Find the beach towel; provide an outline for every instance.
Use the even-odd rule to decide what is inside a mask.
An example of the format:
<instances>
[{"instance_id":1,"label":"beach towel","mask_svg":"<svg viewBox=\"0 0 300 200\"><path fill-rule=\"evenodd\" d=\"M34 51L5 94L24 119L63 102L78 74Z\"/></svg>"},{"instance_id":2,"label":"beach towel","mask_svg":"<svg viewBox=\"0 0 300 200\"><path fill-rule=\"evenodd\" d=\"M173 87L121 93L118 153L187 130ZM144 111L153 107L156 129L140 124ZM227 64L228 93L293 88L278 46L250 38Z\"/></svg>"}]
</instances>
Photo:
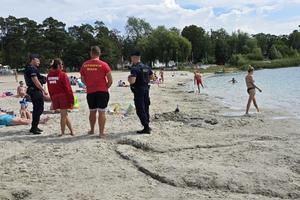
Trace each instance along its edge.
<instances>
[{"instance_id":1,"label":"beach towel","mask_svg":"<svg viewBox=\"0 0 300 200\"><path fill-rule=\"evenodd\" d=\"M74 103L73 108L75 109L79 109L79 105L80 107L79 103L78 98L77 96L74 96Z\"/></svg>"}]
</instances>

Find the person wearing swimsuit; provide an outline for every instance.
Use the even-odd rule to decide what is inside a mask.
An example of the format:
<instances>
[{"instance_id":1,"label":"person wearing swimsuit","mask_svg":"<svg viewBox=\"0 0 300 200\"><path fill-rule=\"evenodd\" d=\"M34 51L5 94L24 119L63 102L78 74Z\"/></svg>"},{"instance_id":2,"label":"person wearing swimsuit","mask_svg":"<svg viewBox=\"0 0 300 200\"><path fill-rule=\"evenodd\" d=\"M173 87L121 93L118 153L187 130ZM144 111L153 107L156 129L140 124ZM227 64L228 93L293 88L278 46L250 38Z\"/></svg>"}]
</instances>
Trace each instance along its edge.
<instances>
[{"instance_id":1,"label":"person wearing swimsuit","mask_svg":"<svg viewBox=\"0 0 300 200\"><path fill-rule=\"evenodd\" d=\"M259 109L256 101L255 94L255 89L258 89L260 93L261 92L263 91L255 85L254 82L253 76L254 68L251 66L249 66L248 73L245 78L247 89L247 91L249 95L248 101L246 109L246 113L244 114L248 115L250 107L250 106L253 100L253 103L258 113L259 111Z\"/></svg>"},{"instance_id":2,"label":"person wearing swimsuit","mask_svg":"<svg viewBox=\"0 0 300 200\"><path fill-rule=\"evenodd\" d=\"M199 95L200 93L200 86L201 84L202 88L204 88L203 83L202 76L199 70L195 70L194 73L194 81L195 85L197 85Z\"/></svg>"}]
</instances>

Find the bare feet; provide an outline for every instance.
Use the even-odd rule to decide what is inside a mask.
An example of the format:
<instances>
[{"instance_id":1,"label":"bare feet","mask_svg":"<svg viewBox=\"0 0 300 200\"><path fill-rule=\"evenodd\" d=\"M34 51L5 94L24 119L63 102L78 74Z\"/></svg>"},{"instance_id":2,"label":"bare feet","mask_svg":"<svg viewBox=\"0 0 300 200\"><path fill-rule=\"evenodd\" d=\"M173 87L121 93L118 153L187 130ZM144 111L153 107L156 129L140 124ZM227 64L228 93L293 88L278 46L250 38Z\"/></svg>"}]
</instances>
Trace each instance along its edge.
<instances>
[{"instance_id":1,"label":"bare feet","mask_svg":"<svg viewBox=\"0 0 300 200\"><path fill-rule=\"evenodd\" d=\"M93 135L94 133L94 131L90 131L92 130L88 131L89 136L90 135Z\"/></svg>"},{"instance_id":2,"label":"bare feet","mask_svg":"<svg viewBox=\"0 0 300 200\"><path fill-rule=\"evenodd\" d=\"M58 137L62 137L64 134L63 135L62 133L58 135Z\"/></svg>"},{"instance_id":3,"label":"bare feet","mask_svg":"<svg viewBox=\"0 0 300 200\"><path fill-rule=\"evenodd\" d=\"M72 132L69 133L71 134L69 135L74 136L74 133Z\"/></svg>"},{"instance_id":4,"label":"bare feet","mask_svg":"<svg viewBox=\"0 0 300 200\"><path fill-rule=\"evenodd\" d=\"M99 134L99 137L102 139L104 139L108 136L105 134Z\"/></svg>"}]
</instances>

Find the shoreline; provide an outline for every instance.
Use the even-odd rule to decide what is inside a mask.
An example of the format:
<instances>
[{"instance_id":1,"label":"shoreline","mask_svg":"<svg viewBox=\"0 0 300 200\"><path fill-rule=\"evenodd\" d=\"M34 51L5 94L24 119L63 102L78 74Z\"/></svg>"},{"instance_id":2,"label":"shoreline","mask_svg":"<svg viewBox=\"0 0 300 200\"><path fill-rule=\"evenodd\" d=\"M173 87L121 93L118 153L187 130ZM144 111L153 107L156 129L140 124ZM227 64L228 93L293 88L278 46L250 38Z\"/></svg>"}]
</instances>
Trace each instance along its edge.
<instances>
[{"instance_id":1,"label":"shoreline","mask_svg":"<svg viewBox=\"0 0 300 200\"><path fill-rule=\"evenodd\" d=\"M243 72L235 73L227 73L223 75L216 75L208 76L209 80L208 84L210 84L218 93L211 91L213 90L209 90L203 91L212 96L218 100L222 105L227 106L231 108L233 112L241 112L245 110L248 96L243 93L241 95L242 89L243 89L240 84L243 84ZM300 116L299 109L291 110L293 104L283 104L281 105L280 101L286 100L282 98L277 101L269 101L268 98L272 97L270 93L271 88L264 82L261 79L262 82L260 86L266 88L267 90L261 94L257 92L259 99L260 108L262 108L262 112L266 112L271 113L270 118L288 118L299 119ZM229 77L231 76L240 79L240 83L231 87L227 86L223 88L228 92L222 92L219 88L221 84L216 84L216 81L224 81L225 77ZM234 98L229 95L233 95L237 98L243 98L245 104L242 104L233 99ZM287 97L288 98L297 98L297 95L296 95ZM275 74L281 73L281 71L274 71ZM263 72L260 72L259 77L261 73L262 74L266 74L267 71ZM233 91L232 88L236 88L238 92ZM289 67L292 68L296 68L296 72L299 67ZM280 95L280 93L276 93L275 95ZM274 70L272 69L263 69L266 70ZM252 106L252 111L257 112L254 111ZM279 69L273 69L276 70L281 70ZM218 95L219 91L221 93ZM228 96L223 96L227 94ZM259 78L262 79L262 77Z\"/></svg>"}]
</instances>

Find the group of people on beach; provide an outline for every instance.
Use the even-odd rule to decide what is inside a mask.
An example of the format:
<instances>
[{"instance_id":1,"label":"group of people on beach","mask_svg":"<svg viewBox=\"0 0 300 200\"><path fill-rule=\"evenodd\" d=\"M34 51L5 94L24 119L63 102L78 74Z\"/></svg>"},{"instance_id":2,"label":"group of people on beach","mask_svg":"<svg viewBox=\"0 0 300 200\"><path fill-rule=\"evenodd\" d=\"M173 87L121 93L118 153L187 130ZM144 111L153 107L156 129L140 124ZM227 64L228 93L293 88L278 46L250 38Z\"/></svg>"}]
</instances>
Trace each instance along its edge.
<instances>
[{"instance_id":1,"label":"group of people on beach","mask_svg":"<svg viewBox=\"0 0 300 200\"><path fill-rule=\"evenodd\" d=\"M52 109L59 110L61 118L60 123L61 130L59 136L64 135L67 126L71 135L74 135L74 130L70 119L68 115L68 110L73 109L74 101L74 96L71 86L71 82L64 71L63 62L60 58L53 59L50 65L50 69L46 77L41 75L39 71L40 61L40 56L37 54L31 54L29 58L29 64L25 69L24 75L26 86L21 80L17 89L17 96L22 98L20 114L21 112L21 117L17 117L8 113L0 112L0 121L3 121L4 125L27 125L31 123L30 133L37 135L43 132L38 126L41 122L45 122L45 120L41 120L41 116L44 110L44 103L45 97L49 97ZM102 138L106 136L105 130L106 118L105 114L110 97L109 90L113 82L110 66L105 62L100 59L101 51L98 46L92 46L90 53L90 59L83 63L80 70L81 80L86 89L87 97L87 103L90 111L89 116L90 129L87 134L95 134L95 129L96 121L98 121L99 129L99 136ZM153 78L153 73L150 67L141 63L141 56L139 51L135 50L131 55L132 66L128 80L130 84L130 88L134 95L134 100L137 114L144 128L136 133L141 134L150 134L152 129L149 127L150 117L149 112L150 100L149 93L150 87L149 83ZM32 102L33 108L32 115L27 109L27 102L28 98ZM48 92L42 85L47 84Z\"/></svg>"},{"instance_id":2,"label":"group of people on beach","mask_svg":"<svg viewBox=\"0 0 300 200\"><path fill-rule=\"evenodd\" d=\"M248 68L248 73L245 78L245 80L247 88L247 92L249 95L248 101L247 103L245 115L249 115L249 111L252 101L258 113L260 111L257 104L255 96L256 92L256 88L259 92L262 92L262 90L258 87L256 85L253 77L254 69L250 64ZM199 94L200 92L200 85L203 89L204 87L202 75L199 70L195 70L194 73L194 83L197 87L198 91ZM237 83L238 81L234 78L232 78L229 82L233 84Z\"/></svg>"},{"instance_id":3,"label":"group of people on beach","mask_svg":"<svg viewBox=\"0 0 300 200\"><path fill-rule=\"evenodd\" d=\"M59 110L61 118L60 123L61 132L59 136L65 135L66 126L70 130L70 135L74 135L74 131L68 114L68 110L73 109L74 101L74 97L71 85L72 81L77 81L78 79L73 78L70 80L64 71L63 62L60 58L53 59L50 65L51 69L48 73L47 77L42 76L39 71L40 60L39 54L31 54L29 58L30 60L29 64L25 69L24 77L27 86L25 86L23 81L20 81L17 90L17 96L22 98L20 113L21 117L17 117L8 113L0 112L0 120L5 125L27 125L31 123L31 127L30 132L34 134L41 134L43 131L38 126L40 122L45 123L49 118L39 120L44 110L44 100L47 99L51 101L51 108L54 110ZM106 136L105 130L106 118L105 114L110 97L109 90L113 82L111 70L108 64L100 59L101 51L98 46L92 46L90 53L90 59L83 63L80 72L81 77L80 81L86 90L87 96L87 101L90 111L89 117L90 129L87 134L95 134L95 129L96 121L98 121L99 129L99 136L103 138ZM155 73L153 73L150 67L141 63L141 57L140 52L136 50L131 55L131 60L132 64L130 74L128 77L129 86L134 95L134 100L137 114L144 128L136 133L146 134L150 134L152 129L149 127L150 119L149 111L150 101L149 93L150 87L149 82L158 80L164 83L164 73L162 69L159 73L160 77L159 79ZM259 109L255 97L255 90L257 89L261 92L262 90L256 86L253 77L254 68L249 65L248 73L245 79L249 96L246 113L247 116L252 102L259 113ZM194 83L198 89L198 93L200 93L200 86L204 88L202 76L199 70L194 70ZM29 98L33 105L33 110L32 115L27 108L27 102ZM48 87L48 93L43 86L46 82ZM228 82L237 83L234 78ZM122 81L122 86L126 83Z\"/></svg>"}]
</instances>

